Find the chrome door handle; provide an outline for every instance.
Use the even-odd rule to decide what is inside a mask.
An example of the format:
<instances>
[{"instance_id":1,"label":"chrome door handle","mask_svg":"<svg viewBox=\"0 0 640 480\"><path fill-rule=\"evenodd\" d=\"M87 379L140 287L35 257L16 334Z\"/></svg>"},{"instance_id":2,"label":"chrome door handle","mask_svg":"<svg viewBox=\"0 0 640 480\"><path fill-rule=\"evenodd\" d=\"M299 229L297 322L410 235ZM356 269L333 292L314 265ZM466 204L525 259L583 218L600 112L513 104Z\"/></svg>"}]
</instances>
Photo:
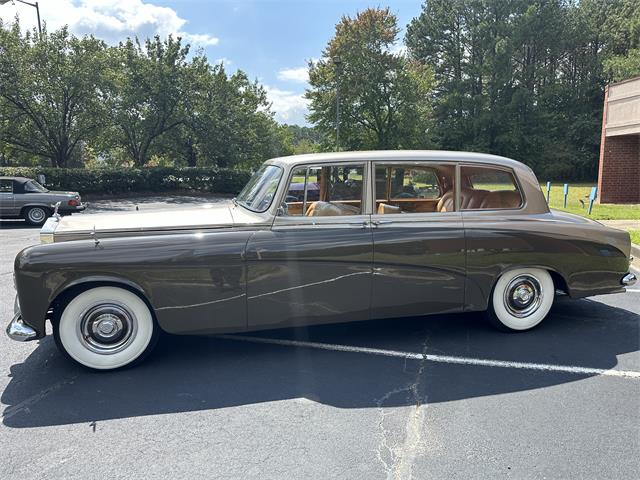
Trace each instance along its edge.
<instances>
[{"instance_id":1,"label":"chrome door handle","mask_svg":"<svg viewBox=\"0 0 640 480\"><path fill-rule=\"evenodd\" d=\"M359 222L353 222L349 223L350 226L357 227L364 229L365 229L369 226L369 222L367 221L363 221Z\"/></svg>"},{"instance_id":2,"label":"chrome door handle","mask_svg":"<svg viewBox=\"0 0 640 480\"><path fill-rule=\"evenodd\" d=\"M394 222L391 220L375 220L371 222L373 223L372 224L376 226L381 225L390 224Z\"/></svg>"}]
</instances>

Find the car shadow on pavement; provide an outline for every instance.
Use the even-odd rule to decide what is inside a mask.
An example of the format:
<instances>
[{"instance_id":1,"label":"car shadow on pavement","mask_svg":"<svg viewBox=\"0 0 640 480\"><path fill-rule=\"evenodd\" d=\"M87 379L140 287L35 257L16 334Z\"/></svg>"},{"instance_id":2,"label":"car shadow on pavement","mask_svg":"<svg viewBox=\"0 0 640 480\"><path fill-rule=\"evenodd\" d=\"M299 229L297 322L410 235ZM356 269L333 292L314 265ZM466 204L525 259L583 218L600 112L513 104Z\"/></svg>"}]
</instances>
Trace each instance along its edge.
<instances>
[{"instance_id":1,"label":"car shadow on pavement","mask_svg":"<svg viewBox=\"0 0 640 480\"><path fill-rule=\"evenodd\" d=\"M243 342L220 338L165 336L152 356L139 366L117 372L93 373L71 364L58 353L51 337L46 337L24 362L11 367L11 379L1 398L6 406L2 421L7 427L22 428L70 424L161 414L215 409L297 398L305 398L338 408L370 408L412 405L417 401L433 403L536 389L586 379L586 375L428 362L358 353ZM610 369L618 364L618 356L640 350L640 315L594 301L557 302L548 319L536 330L519 334L508 334L495 331L477 314L446 315L423 318L398 319L254 333L258 336L446 355ZM630 381L617 378L610 381Z\"/></svg>"},{"instance_id":2,"label":"car shadow on pavement","mask_svg":"<svg viewBox=\"0 0 640 480\"><path fill-rule=\"evenodd\" d=\"M0 221L0 231L4 229L41 229L41 226L34 226L29 224L25 221L21 219L4 219Z\"/></svg>"}]
</instances>

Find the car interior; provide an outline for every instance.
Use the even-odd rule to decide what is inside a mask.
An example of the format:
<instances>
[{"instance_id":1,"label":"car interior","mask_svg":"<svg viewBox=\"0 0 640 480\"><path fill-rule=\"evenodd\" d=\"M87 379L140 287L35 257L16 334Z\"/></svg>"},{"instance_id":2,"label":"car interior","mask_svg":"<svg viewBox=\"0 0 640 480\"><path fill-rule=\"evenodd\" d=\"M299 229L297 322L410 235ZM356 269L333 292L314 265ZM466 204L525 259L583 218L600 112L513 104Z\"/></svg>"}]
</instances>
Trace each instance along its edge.
<instances>
[{"instance_id":1,"label":"car interior","mask_svg":"<svg viewBox=\"0 0 640 480\"><path fill-rule=\"evenodd\" d=\"M455 166L450 164L436 165L379 165L375 165L375 191L376 199L375 212L380 215L391 214L437 212L450 212L455 210ZM322 216L358 215L362 212L363 167L359 165L342 166L304 167L294 170L285 202L288 215ZM460 210L513 209L522 206L522 197L512 173L506 170L482 166L462 166L461 171Z\"/></svg>"}]
</instances>

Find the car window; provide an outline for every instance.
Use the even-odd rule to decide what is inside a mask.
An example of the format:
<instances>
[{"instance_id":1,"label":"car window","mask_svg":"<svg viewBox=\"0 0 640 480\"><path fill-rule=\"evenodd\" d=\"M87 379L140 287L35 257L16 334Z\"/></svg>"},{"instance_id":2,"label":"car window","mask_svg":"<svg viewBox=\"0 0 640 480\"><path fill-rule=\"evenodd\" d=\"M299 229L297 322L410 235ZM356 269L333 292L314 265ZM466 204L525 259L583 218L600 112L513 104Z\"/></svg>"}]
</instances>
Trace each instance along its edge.
<instances>
[{"instance_id":1,"label":"car window","mask_svg":"<svg viewBox=\"0 0 640 480\"><path fill-rule=\"evenodd\" d=\"M376 214L402 213L440 213L453 211L455 202L454 191L455 166L445 164L433 164L430 161L429 165L387 165L379 164L375 166Z\"/></svg>"},{"instance_id":2,"label":"car window","mask_svg":"<svg viewBox=\"0 0 640 480\"><path fill-rule=\"evenodd\" d=\"M252 177L236 198L237 203L252 211L259 212L264 212L270 207L282 175L282 168L272 165L263 165Z\"/></svg>"},{"instance_id":3,"label":"car window","mask_svg":"<svg viewBox=\"0 0 640 480\"><path fill-rule=\"evenodd\" d=\"M338 216L357 215L362 213L363 180L364 164L350 164L348 165L311 166L296 167L293 171L289 183L284 203L285 210L284 214L290 216Z\"/></svg>"},{"instance_id":4,"label":"car window","mask_svg":"<svg viewBox=\"0 0 640 480\"><path fill-rule=\"evenodd\" d=\"M0 193L13 193L13 181L11 180L0 180Z\"/></svg>"},{"instance_id":5,"label":"car window","mask_svg":"<svg viewBox=\"0 0 640 480\"><path fill-rule=\"evenodd\" d=\"M508 209L519 208L523 202L520 190L512 172L507 170L489 167L463 166L461 170L462 186L460 194L461 209L468 210L501 209Z\"/></svg>"},{"instance_id":6,"label":"car window","mask_svg":"<svg viewBox=\"0 0 640 480\"><path fill-rule=\"evenodd\" d=\"M37 182L33 180L30 180L24 184L24 189L25 193L44 193L48 192L48 189L47 189Z\"/></svg>"}]
</instances>

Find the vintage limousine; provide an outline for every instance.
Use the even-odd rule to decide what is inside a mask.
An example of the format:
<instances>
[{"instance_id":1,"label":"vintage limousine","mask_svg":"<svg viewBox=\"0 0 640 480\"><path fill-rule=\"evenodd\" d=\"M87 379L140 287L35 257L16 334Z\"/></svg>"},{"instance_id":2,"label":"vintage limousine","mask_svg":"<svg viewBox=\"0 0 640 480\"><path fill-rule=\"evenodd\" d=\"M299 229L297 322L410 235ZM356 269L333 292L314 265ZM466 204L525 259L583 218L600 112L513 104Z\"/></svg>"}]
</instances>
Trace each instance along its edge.
<instances>
[{"instance_id":1,"label":"vintage limousine","mask_svg":"<svg viewBox=\"0 0 640 480\"><path fill-rule=\"evenodd\" d=\"M20 251L15 260L16 313L7 330L9 337L25 341L44 337L46 319L51 322L56 343L70 358L92 369L115 369L141 360L152 348L160 330L174 334L203 334L252 331L280 327L457 312L485 312L490 321L503 330L521 331L536 327L547 315L558 291L572 298L619 292L636 281L630 270L630 235L581 217L549 210L532 169L516 161L485 154L433 151L380 151L302 155L269 160L258 170L232 204L179 211L101 215L49 219L41 231L42 244Z\"/></svg>"}]
</instances>

